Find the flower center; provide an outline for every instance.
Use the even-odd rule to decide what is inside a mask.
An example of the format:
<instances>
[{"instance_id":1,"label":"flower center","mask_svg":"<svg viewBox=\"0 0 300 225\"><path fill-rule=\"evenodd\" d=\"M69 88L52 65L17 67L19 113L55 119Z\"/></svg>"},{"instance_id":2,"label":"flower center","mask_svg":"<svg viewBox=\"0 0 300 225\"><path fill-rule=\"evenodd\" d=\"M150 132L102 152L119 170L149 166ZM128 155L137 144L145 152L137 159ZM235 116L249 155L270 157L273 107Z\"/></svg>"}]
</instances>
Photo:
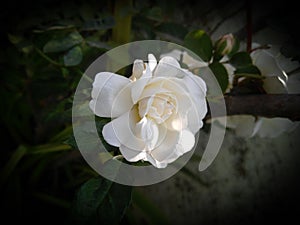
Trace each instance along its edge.
<instances>
[{"instance_id":1,"label":"flower center","mask_svg":"<svg viewBox=\"0 0 300 225\"><path fill-rule=\"evenodd\" d=\"M175 99L171 96L166 94L156 94L156 95L149 97L143 99L139 101L138 106L139 114L141 118L145 116L149 118L149 119L153 119L156 123L160 124L167 120L173 113L176 108L176 103Z\"/></svg>"}]
</instances>

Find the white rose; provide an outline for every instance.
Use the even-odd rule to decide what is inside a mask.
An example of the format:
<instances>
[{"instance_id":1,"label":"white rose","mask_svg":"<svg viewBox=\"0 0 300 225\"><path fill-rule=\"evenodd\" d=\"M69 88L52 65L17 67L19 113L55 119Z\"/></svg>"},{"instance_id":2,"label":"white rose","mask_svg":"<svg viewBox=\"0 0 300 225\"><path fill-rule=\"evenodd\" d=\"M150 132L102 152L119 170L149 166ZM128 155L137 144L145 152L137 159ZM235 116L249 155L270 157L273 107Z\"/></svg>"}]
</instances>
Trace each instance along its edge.
<instances>
[{"instance_id":1,"label":"white rose","mask_svg":"<svg viewBox=\"0 0 300 225\"><path fill-rule=\"evenodd\" d=\"M141 160L148 161L154 166L158 168L163 168L185 153L191 150L195 143L195 134L203 125L202 120L207 112L206 97L206 86L204 81L199 77L186 70L182 69L177 60L169 56L163 57L158 63L153 55L149 54L148 59L149 63L145 63L141 60L135 60L132 75L129 79L123 76L107 72L98 73L95 78L92 91L92 99L90 102L90 107L97 116L104 117L110 117L114 119L104 126L102 133L105 140L111 145L119 147L121 153L127 161L134 162Z\"/></svg>"},{"instance_id":2,"label":"white rose","mask_svg":"<svg viewBox=\"0 0 300 225\"><path fill-rule=\"evenodd\" d=\"M209 64L207 62L201 61L198 60L189 55L188 52L184 51L176 50L172 50L172 51L161 55L161 57L168 56L172 57L176 59L178 60L176 61L180 61L184 64L191 70L198 68L204 67L208 67Z\"/></svg>"},{"instance_id":3,"label":"white rose","mask_svg":"<svg viewBox=\"0 0 300 225\"><path fill-rule=\"evenodd\" d=\"M270 50L257 50L251 53L251 57L253 61L253 64L257 66L265 78L263 87L268 94L298 93L300 92L298 73L288 77L282 68L288 68L292 70L299 67L298 63L293 62L289 59L275 53L272 47ZM237 135L243 137L249 137L258 136L262 138L268 137L273 138L278 136L285 132L293 131L300 122L293 122L289 119L280 117L272 118L259 117L256 119L251 115L233 115L231 116L227 116L227 122L226 126L235 130ZM183 62L191 69L202 67L204 63L193 58L185 52L183 54ZM224 65L226 68L229 75L229 87L226 92L231 88L234 76L234 72L235 68L229 64L225 63ZM217 117L212 120L222 122ZM225 56L222 60L227 61L228 57ZM254 47L258 47L258 44L254 44ZM278 60L279 56L281 60Z\"/></svg>"},{"instance_id":4,"label":"white rose","mask_svg":"<svg viewBox=\"0 0 300 225\"><path fill-rule=\"evenodd\" d=\"M288 78L285 72L281 67L274 56L272 55L270 51L264 50L257 50L251 53L251 57L253 61L253 64L256 65L261 72L261 74L265 77L263 86L266 92L270 94L280 94L287 93L287 88L286 83L288 79Z\"/></svg>"},{"instance_id":5,"label":"white rose","mask_svg":"<svg viewBox=\"0 0 300 225\"><path fill-rule=\"evenodd\" d=\"M247 115L241 116L237 115L235 116L229 116L227 119L227 126L234 128L238 127L240 129L236 129L236 133L240 136L245 137L252 137L257 135L262 138L268 137L271 138L277 137L285 132L293 131L299 123L297 122L292 122L290 119L277 117L271 118L259 117L255 120L253 116ZM288 93L289 86L293 83L288 83L288 77L283 69L284 65L280 64L274 54L272 47L270 50L257 50L251 53L251 57L253 61L253 64L257 66L261 72L262 76L265 77L263 86L265 90L268 94L281 94ZM289 59L284 58L280 60L286 64L291 62ZM231 71L231 76L233 76L233 72ZM247 126L243 126L242 124L247 124ZM255 44L254 47L259 45Z\"/></svg>"}]
</instances>

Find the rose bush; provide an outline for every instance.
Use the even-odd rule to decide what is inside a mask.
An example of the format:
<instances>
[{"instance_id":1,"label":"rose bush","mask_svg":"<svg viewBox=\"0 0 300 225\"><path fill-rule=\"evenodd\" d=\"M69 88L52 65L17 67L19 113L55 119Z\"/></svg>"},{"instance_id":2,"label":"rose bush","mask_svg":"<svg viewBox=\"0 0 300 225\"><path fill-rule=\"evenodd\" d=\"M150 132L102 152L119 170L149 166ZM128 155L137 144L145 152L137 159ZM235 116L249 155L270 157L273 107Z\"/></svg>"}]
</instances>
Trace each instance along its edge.
<instances>
[{"instance_id":1,"label":"rose bush","mask_svg":"<svg viewBox=\"0 0 300 225\"><path fill-rule=\"evenodd\" d=\"M258 49L252 52L250 56L251 56L254 65L259 69L261 73L265 78L263 81L263 87L267 94L283 94L290 93L291 84L296 84L288 82L289 78L283 68L288 64L291 64L291 60L282 56L281 55L281 60L278 60L279 55L273 47L267 50L265 49ZM257 117L256 120L253 116L247 115L239 116L241 115L235 115L233 116L227 116L227 127L231 128L236 129L236 133L240 136L245 137L249 137L258 136L262 138L268 137L273 138L277 137L285 132L293 131L300 123L291 121L290 119L277 117L273 118ZM228 64L226 68L229 74L230 82L232 82L234 75L234 68ZM299 93L299 85L297 91L296 88L293 89L294 93ZM259 45L254 43L252 47L257 47L261 45ZM297 67L298 64L292 67Z\"/></svg>"},{"instance_id":2,"label":"rose bush","mask_svg":"<svg viewBox=\"0 0 300 225\"><path fill-rule=\"evenodd\" d=\"M141 160L148 161L154 166L158 168L163 168L185 153L191 150L195 143L195 134L203 125L202 120L207 113L206 94L206 84L201 78L182 68L175 58L168 56L163 57L158 63L155 57L152 54L148 54L148 63L145 63L141 60L135 60L133 65L132 76L129 78L108 72L101 72L96 75L93 85L90 107L94 114L101 117L109 117L113 120L105 125L102 132L104 139L111 145L119 147L121 153L128 162L135 162Z\"/></svg>"},{"instance_id":3,"label":"rose bush","mask_svg":"<svg viewBox=\"0 0 300 225\"><path fill-rule=\"evenodd\" d=\"M263 81L263 87L267 94L277 94L296 93L300 93L299 79L299 75L298 73L288 76L285 71L291 71L300 66L297 62L293 62L289 59L278 53L280 51L273 46L269 49L257 49L250 54L253 65L257 67L264 78ZM262 138L266 137L273 138L278 136L285 132L291 131L297 127L299 123L291 121L290 119L277 117L273 118L258 117L256 118L251 115L232 115L227 117L227 122L226 126L229 128L234 129L237 135L243 137L249 137L258 136ZM181 59L183 64L184 64L191 70L209 66L209 63L200 61L194 58L184 51L172 51L165 55L171 56L178 59ZM225 93L230 93L235 75L234 72L236 68L230 63L229 57L226 55L219 61L222 62L228 74L229 83ZM233 46L234 38L230 33L220 38L216 43L217 47ZM253 43L253 48L259 47L259 44ZM220 122L218 118L212 119ZM220 43L226 43L221 46ZM223 52L227 54L229 52Z\"/></svg>"}]
</instances>

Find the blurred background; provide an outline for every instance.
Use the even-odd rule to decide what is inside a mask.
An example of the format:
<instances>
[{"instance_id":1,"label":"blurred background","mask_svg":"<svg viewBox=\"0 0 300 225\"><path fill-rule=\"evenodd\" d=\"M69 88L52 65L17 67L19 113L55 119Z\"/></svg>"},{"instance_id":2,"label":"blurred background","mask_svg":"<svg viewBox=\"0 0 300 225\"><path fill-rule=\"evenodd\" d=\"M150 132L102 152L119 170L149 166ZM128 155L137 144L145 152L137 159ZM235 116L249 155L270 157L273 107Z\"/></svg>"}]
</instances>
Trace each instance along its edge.
<instances>
[{"instance_id":1,"label":"blurred background","mask_svg":"<svg viewBox=\"0 0 300 225\"><path fill-rule=\"evenodd\" d=\"M83 184L93 178L100 177L85 162L77 149L72 135L71 118L72 98L79 80L87 67L98 57L105 52L119 45L130 41L156 39L182 44L187 32L197 29L203 29L214 41L228 33L232 33L240 40L246 42L250 31L254 42L279 46L280 54L294 62L300 60L299 23L295 5L289 1L266 3L259 1L165 1L144 1L140 0L96 1L85 0L69 1L47 0L18 2L13 0L2 5L0 17L1 25L0 50L1 144L1 208L2 220L7 217L11 224L29 223L34 224L77 224L258 224L272 222L288 223L298 218L299 208L299 127L288 133L284 132L274 138L256 136L251 138L241 137L231 130L227 131L221 151L211 166L205 172L197 172L199 157L192 160L178 174L161 183L145 187L123 187L117 188L117 184L110 184L114 190L121 190L118 197L115 191L110 194L117 199L114 203L98 206L99 200L90 186ZM100 194L104 193L105 180L95 184ZM204 141L209 136L208 127L199 133Z\"/></svg>"}]
</instances>

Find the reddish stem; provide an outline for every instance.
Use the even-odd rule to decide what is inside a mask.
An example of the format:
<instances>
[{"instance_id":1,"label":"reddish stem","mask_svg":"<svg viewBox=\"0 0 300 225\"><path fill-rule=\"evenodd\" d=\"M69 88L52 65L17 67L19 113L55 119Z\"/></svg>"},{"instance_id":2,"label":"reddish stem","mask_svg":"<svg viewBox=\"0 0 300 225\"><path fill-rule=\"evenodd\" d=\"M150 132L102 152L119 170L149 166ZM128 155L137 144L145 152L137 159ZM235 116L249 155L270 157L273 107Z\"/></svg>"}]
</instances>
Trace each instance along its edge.
<instances>
[{"instance_id":1,"label":"reddish stem","mask_svg":"<svg viewBox=\"0 0 300 225\"><path fill-rule=\"evenodd\" d=\"M252 7L251 2L250 0L246 0L246 11L247 23L246 27L247 31L247 52L251 52L252 42Z\"/></svg>"}]
</instances>

